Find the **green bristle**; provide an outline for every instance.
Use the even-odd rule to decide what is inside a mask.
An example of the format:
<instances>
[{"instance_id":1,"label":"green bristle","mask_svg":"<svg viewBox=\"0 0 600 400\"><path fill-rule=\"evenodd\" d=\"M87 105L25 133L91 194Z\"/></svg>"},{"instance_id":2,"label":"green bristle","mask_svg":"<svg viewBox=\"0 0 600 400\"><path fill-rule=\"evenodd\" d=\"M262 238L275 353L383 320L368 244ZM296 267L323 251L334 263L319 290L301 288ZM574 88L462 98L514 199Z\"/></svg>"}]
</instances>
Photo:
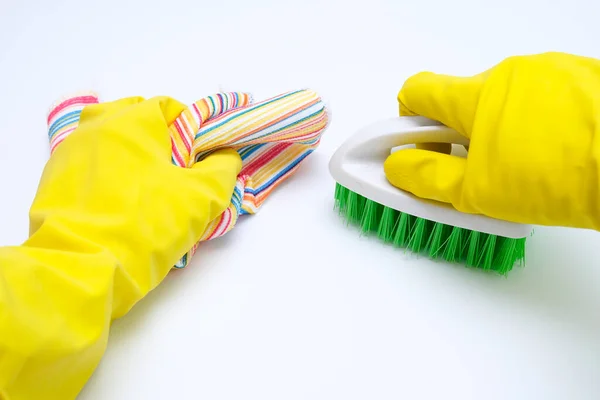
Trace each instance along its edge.
<instances>
[{"instance_id":1,"label":"green bristle","mask_svg":"<svg viewBox=\"0 0 600 400\"><path fill-rule=\"evenodd\" d=\"M336 201L339 201L341 191L343 187L343 186L337 183L336 182L335 191L334 197Z\"/></svg>"},{"instance_id":2,"label":"green bristle","mask_svg":"<svg viewBox=\"0 0 600 400\"><path fill-rule=\"evenodd\" d=\"M340 194L340 208L341 212L345 212L347 208L348 202L348 198L351 192L351 191L344 187L342 187Z\"/></svg>"},{"instance_id":3,"label":"green bristle","mask_svg":"<svg viewBox=\"0 0 600 400\"><path fill-rule=\"evenodd\" d=\"M515 239L517 242L516 248L515 255L520 262L520 265L523 265L525 262L525 250L526 238L522 238L520 239Z\"/></svg>"},{"instance_id":4,"label":"green bristle","mask_svg":"<svg viewBox=\"0 0 600 400\"><path fill-rule=\"evenodd\" d=\"M497 269L499 273L504 274L508 272L511 268L514 261L515 254L517 245L517 240L513 239L505 238L499 238L497 246L497 251L495 255L495 259L494 264L498 266Z\"/></svg>"},{"instance_id":5,"label":"green bristle","mask_svg":"<svg viewBox=\"0 0 600 400\"><path fill-rule=\"evenodd\" d=\"M468 266L477 266L476 264L478 260L478 244L480 236L480 232L476 231L471 231L468 237L467 252L467 257L466 262Z\"/></svg>"},{"instance_id":6,"label":"green bristle","mask_svg":"<svg viewBox=\"0 0 600 400\"><path fill-rule=\"evenodd\" d=\"M415 224L409 241L408 246L412 251L416 253L420 253L426 245L426 241L428 237L428 224L426 219L418 218Z\"/></svg>"},{"instance_id":7,"label":"green bristle","mask_svg":"<svg viewBox=\"0 0 600 400\"><path fill-rule=\"evenodd\" d=\"M379 217L381 205L369 199L365 199L364 209L361 220L361 226L363 233L367 233L378 230L377 229L380 216Z\"/></svg>"},{"instance_id":8,"label":"green bristle","mask_svg":"<svg viewBox=\"0 0 600 400\"><path fill-rule=\"evenodd\" d=\"M395 246L402 247L406 246L410 239L412 227L413 217L405 213L401 213L397 223L396 232L394 236L393 242Z\"/></svg>"},{"instance_id":9,"label":"green bristle","mask_svg":"<svg viewBox=\"0 0 600 400\"><path fill-rule=\"evenodd\" d=\"M360 205L361 196L354 192L350 191L349 190L347 198L347 202L345 212L347 218L351 223L355 223L360 222L362 214L361 203Z\"/></svg>"},{"instance_id":10,"label":"green bristle","mask_svg":"<svg viewBox=\"0 0 600 400\"><path fill-rule=\"evenodd\" d=\"M430 257L434 257L440 253L447 239L446 229L446 225L441 223L433 223L433 227L426 247L428 249Z\"/></svg>"},{"instance_id":11,"label":"green bristle","mask_svg":"<svg viewBox=\"0 0 600 400\"><path fill-rule=\"evenodd\" d=\"M462 248L464 247L462 241L463 233L463 229L458 227L452 227L451 226L452 230L448 238L446 246L443 255L444 259L449 262L455 262L461 259Z\"/></svg>"},{"instance_id":12,"label":"green bristle","mask_svg":"<svg viewBox=\"0 0 600 400\"><path fill-rule=\"evenodd\" d=\"M488 234L485 240L484 245L481 251L481 262L477 263L482 266L483 269L488 270L492 268L492 264L494 253L496 242L496 236Z\"/></svg>"},{"instance_id":13,"label":"green bristle","mask_svg":"<svg viewBox=\"0 0 600 400\"><path fill-rule=\"evenodd\" d=\"M524 264L526 238L512 239L451 226L406 214L380 204L364 197L346 188L340 184L336 184L335 193L335 206L339 211L349 222L360 226L361 231L365 233L375 232L379 238L386 242L391 242L394 246L407 248L416 253L424 253L433 259L442 259L449 262L463 262L468 266L480 268L484 270L493 270L505 276L512 269L515 263Z\"/></svg>"},{"instance_id":14,"label":"green bristle","mask_svg":"<svg viewBox=\"0 0 600 400\"><path fill-rule=\"evenodd\" d=\"M340 209L341 207L342 196L342 192L344 188L342 185L338 184L336 184L334 197L335 201L335 208Z\"/></svg>"},{"instance_id":15,"label":"green bristle","mask_svg":"<svg viewBox=\"0 0 600 400\"><path fill-rule=\"evenodd\" d=\"M347 201L350 191L346 188L340 184L336 184L335 197L335 205L337 209L338 209L340 213L344 213L346 209Z\"/></svg>"},{"instance_id":16,"label":"green bristle","mask_svg":"<svg viewBox=\"0 0 600 400\"><path fill-rule=\"evenodd\" d=\"M390 242L393 240L394 228L397 218L398 212L390 207L384 207L382 215L377 233L378 237L386 242Z\"/></svg>"},{"instance_id":17,"label":"green bristle","mask_svg":"<svg viewBox=\"0 0 600 400\"><path fill-rule=\"evenodd\" d=\"M467 255L470 242L471 231L467 229L461 228L461 243L459 255L459 259L464 261L465 260Z\"/></svg>"}]
</instances>

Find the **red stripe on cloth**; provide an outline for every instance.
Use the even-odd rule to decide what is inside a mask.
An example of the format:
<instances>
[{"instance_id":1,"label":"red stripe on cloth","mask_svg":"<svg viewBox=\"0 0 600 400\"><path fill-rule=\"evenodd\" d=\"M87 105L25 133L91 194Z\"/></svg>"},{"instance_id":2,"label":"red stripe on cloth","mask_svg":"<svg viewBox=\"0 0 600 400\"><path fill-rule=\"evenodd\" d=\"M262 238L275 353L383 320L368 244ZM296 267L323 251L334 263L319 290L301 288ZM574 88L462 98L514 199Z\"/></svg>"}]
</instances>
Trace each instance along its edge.
<instances>
[{"instance_id":1,"label":"red stripe on cloth","mask_svg":"<svg viewBox=\"0 0 600 400\"><path fill-rule=\"evenodd\" d=\"M81 96L68 99L64 101L54 108L49 114L47 119L47 123L50 124L50 122L56 115L67 107L77 104L85 104L83 105L92 104L98 104L98 99L94 96Z\"/></svg>"},{"instance_id":2,"label":"red stripe on cloth","mask_svg":"<svg viewBox=\"0 0 600 400\"><path fill-rule=\"evenodd\" d=\"M186 167L185 163L181 155L177 149L175 142L172 137L171 140L172 154L178 166L182 167Z\"/></svg>"},{"instance_id":3,"label":"red stripe on cloth","mask_svg":"<svg viewBox=\"0 0 600 400\"><path fill-rule=\"evenodd\" d=\"M279 143L274 146L254 161L245 166L241 173L252 176L257 170L261 168L272 160L280 154L286 149L292 145L292 143Z\"/></svg>"}]
</instances>

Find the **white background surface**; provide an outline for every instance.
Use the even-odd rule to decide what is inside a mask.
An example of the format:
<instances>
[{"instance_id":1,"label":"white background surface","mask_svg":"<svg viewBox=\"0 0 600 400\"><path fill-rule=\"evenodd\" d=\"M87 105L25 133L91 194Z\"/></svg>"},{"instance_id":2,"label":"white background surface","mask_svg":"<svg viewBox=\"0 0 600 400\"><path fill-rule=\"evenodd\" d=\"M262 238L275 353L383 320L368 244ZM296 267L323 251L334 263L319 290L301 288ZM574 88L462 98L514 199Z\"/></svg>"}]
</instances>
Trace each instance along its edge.
<instances>
[{"instance_id":1,"label":"white background surface","mask_svg":"<svg viewBox=\"0 0 600 400\"><path fill-rule=\"evenodd\" d=\"M227 237L202 245L192 265L169 275L163 284L114 325L104 360L80 396L83 400L194 399L600 399L600 233L540 227L528 247L528 265L505 278L414 257L370 239L360 238L356 230L346 228L332 210L333 183L326 168L330 155L357 127L397 113L396 95L405 78L423 69L453 74L473 74L490 67L506 56L555 50L600 57L598 10L593 1L388 1L177 1L32 1L0 0L0 244L18 244L27 237L27 212L48 154L45 119L48 106L58 97L77 89L96 89L106 101L129 95L169 95L188 103L220 89L252 91L257 99L300 87L314 88L328 100L334 117L320 147L289 182L277 190L256 216L246 217Z\"/></svg>"}]
</instances>

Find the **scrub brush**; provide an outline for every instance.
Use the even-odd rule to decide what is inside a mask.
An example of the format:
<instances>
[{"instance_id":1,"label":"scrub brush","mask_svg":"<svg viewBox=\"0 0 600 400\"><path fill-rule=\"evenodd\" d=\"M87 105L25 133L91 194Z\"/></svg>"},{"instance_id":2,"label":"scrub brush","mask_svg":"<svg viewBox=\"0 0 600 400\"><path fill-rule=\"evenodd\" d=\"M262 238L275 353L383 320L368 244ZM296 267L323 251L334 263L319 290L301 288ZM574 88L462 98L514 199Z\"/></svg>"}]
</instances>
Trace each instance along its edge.
<instances>
[{"instance_id":1,"label":"scrub brush","mask_svg":"<svg viewBox=\"0 0 600 400\"><path fill-rule=\"evenodd\" d=\"M330 173L336 182L335 195L335 206L348 222L359 226L363 233L375 235L386 242L432 258L497 272L505 276L516 264L524 264L526 239L532 232L532 226L499 220L480 215L461 213L450 205L419 198L390 184L386 178L383 168L384 162L394 148L421 143L447 143L469 147L469 140L451 129L435 121L419 116L403 116L380 121L361 129L335 152L329 164Z\"/></svg>"}]
</instances>

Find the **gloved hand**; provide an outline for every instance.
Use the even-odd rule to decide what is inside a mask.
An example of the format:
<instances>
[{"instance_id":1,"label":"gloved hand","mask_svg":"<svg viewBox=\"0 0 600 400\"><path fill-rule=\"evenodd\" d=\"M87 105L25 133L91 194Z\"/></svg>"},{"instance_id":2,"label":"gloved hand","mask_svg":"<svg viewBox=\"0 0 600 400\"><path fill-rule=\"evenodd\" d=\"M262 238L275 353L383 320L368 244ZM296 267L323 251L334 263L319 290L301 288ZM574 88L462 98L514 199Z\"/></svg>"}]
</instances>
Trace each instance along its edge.
<instances>
[{"instance_id":1,"label":"gloved hand","mask_svg":"<svg viewBox=\"0 0 600 400\"><path fill-rule=\"evenodd\" d=\"M127 313L133 305L159 284L179 258L195 244L210 222L228 207L242 160L234 150L214 153L188 170L171 165L171 144L167 127L185 107L178 102L165 96L147 100L136 97L84 107L78 129L57 148L46 165L30 214L30 238L21 246L0 248L0 399L20 400L39 399L75 399L104 353L111 321Z\"/></svg>"},{"instance_id":2,"label":"gloved hand","mask_svg":"<svg viewBox=\"0 0 600 400\"><path fill-rule=\"evenodd\" d=\"M467 159L439 152L445 146L435 146L438 151L423 149L406 149L389 156L384 165L387 178L394 185L419 197L449 203L461 212L481 214L508 221L535 224L600 229L600 60L560 53L546 53L508 58L483 73L470 77L456 77L421 72L406 81L398 96L401 115L420 115L439 121L471 139Z\"/></svg>"}]
</instances>

